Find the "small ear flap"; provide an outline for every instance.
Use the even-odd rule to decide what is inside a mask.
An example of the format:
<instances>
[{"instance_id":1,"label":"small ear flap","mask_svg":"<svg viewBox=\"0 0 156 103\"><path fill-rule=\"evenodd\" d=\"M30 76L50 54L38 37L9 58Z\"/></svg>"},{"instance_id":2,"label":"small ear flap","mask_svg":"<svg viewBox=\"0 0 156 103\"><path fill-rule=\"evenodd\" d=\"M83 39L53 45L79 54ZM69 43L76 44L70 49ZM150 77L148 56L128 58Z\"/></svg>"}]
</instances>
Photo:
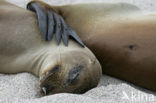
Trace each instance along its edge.
<instances>
[{"instance_id":1,"label":"small ear flap","mask_svg":"<svg viewBox=\"0 0 156 103\"><path fill-rule=\"evenodd\" d=\"M54 33L56 36L56 40L59 45L61 41L61 39L62 39L65 45L68 46L68 42L70 37L71 37L78 43L83 47L85 47L85 46L79 37L73 29L70 29L72 28L68 26L61 16L54 12L48 5L46 6L47 5L41 2L35 1L33 2L28 3L27 8L27 9L36 13L38 18L39 27L41 31L43 38L47 41L48 41L52 40Z\"/></svg>"}]
</instances>

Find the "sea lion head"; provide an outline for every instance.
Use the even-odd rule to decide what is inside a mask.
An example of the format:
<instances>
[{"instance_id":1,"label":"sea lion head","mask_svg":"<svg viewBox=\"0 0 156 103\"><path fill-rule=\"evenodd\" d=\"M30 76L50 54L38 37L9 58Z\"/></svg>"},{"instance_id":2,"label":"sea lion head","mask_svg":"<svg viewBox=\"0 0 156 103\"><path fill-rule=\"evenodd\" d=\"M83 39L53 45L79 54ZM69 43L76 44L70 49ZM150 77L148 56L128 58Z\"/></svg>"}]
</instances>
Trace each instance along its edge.
<instances>
[{"instance_id":1,"label":"sea lion head","mask_svg":"<svg viewBox=\"0 0 156 103\"><path fill-rule=\"evenodd\" d=\"M75 48L75 46L71 47L69 47L59 46L59 49L60 53L48 57L49 66L46 67L42 73L40 79L40 91L42 95L46 95L58 93L83 93L92 88L96 87L102 75L102 70L100 64L96 58L90 50L85 47L86 48L78 47L80 48Z\"/></svg>"}]
</instances>

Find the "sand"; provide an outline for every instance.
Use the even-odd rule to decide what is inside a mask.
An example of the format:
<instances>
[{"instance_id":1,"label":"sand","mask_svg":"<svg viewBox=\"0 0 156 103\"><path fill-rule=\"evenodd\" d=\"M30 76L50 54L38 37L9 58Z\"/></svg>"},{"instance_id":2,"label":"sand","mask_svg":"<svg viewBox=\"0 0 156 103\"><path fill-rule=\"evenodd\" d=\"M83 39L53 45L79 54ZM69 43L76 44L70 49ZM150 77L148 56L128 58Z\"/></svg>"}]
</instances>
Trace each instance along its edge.
<instances>
[{"instance_id":1,"label":"sand","mask_svg":"<svg viewBox=\"0 0 156 103\"><path fill-rule=\"evenodd\" d=\"M156 93L151 91L146 90L137 86L135 86L131 84L117 79L106 75L103 75L99 84L98 87L94 88L83 94L74 94L62 93L48 96L40 97L38 89L39 87L39 83L38 78L33 75L29 73L20 73L18 74L8 75L4 74L0 74L0 103L149 103L153 102L152 103L156 102ZM109 2L118 2L122 1L131 3L136 5L140 7L145 10L154 11L156 11L156 1L154 0L108 0L108 3ZM107 0L84 0L86 1L80 0L43 0L50 4L57 5L69 4L85 2L102 2ZM8 0L8 1L13 3L24 8L29 1L30 0Z\"/></svg>"}]
</instances>

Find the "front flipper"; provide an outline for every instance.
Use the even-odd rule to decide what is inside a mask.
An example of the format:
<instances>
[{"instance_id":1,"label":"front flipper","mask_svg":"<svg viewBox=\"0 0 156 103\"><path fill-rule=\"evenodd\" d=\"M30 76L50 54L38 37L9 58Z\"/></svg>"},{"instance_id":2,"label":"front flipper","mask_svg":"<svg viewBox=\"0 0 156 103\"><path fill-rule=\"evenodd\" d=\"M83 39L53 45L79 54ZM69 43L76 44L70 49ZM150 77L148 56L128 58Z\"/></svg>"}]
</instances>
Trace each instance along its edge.
<instances>
[{"instance_id":1,"label":"front flipper","mask_svg":"<svg viewBox=\"0 0 156 103\"><path fill-rule=\"evenodd\" d=\"M38 18L39 27L41 31L43 38L47 41L53 40L52 39L54 34L55 34L57 43L58 43L58 45L60 44L61 40L62 39L65 45L68 46L69 37L71 37L83 47L85 46L76 33L72 28L68 26L62 17L56 13L56 11L51 8L51 7L44 3L39 1L33 1L27 4L27 9L36 13Z\"/></svg>"}]
</instances>

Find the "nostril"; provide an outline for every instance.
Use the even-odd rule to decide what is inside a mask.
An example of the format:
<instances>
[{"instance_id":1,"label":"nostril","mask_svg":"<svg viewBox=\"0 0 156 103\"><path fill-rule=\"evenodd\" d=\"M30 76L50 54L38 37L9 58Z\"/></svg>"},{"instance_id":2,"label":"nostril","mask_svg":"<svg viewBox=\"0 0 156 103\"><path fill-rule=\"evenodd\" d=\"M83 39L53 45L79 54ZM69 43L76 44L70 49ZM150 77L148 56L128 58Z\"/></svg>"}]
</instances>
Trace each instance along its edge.
<instances>
[{"instance_id":1,"label":"nostril","mask_svg":"<svg viewBox=\"0 0 156 103\"><path fill-rule=\"evenodd\" d=\"M67 82L70 83L75 83L73 82L77 81L81 71L82 71L84 67L80 65L75 67L69 72L68 77L68 78Z\"/></svg>"}]
</instances>

